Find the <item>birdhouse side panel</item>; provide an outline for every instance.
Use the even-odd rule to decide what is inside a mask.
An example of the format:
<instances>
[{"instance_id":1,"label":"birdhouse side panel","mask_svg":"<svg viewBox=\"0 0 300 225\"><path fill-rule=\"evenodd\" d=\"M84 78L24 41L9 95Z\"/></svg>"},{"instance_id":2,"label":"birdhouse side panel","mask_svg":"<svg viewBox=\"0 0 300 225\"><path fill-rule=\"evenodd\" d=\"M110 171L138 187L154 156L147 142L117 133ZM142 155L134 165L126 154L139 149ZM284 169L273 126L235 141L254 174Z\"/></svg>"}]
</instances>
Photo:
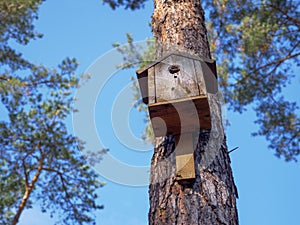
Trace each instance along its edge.
<instances>
[{"instance_id":1,"label":"birdhouse side panel","mask_svg":"<svg viewBox=\"0 0 300 225\"><path fill-rule=\"evenodd\" d=\"M203 70L205 83L207 93L214 94L216 94L218 91L218 84L216 72L216 65L214 61L214 63L202 62L201 61L202 72Z\"/></svg>"},{"instance_id":2,"label":"birdhouse side panel","mask_svg":"<svg viewBox=\"0 0 300 225\"><path fill-rule=\"evenodd\" d=\"M155 103L156 101L156 96L155 79L155 71L154 67L152 67L148 69L148 94L149 94L148 98L149 104Z\"/></svg>"},{"instance_id":3,"label":"birdhouse side panel","mask_svg":"<svg viewBox=\"0 0 300 225\"><path fill-rule=\"evenodd\" d=\"M197 82L193 60L176 55L172 55L165 59L161 62L155 65L155 74L156 96L156 102L164 102L183 98L190 97L199 96L199 90Z\"/></svg>"},{"instance_id":4,"label":"birdhouse side panel","mask_svg":"<svg viewBox=\"0 0 300 225\"><path fill-rule=\"evenodd\" d=\"M205 81L202 68L201 63L200 61L196 60L194 60L194 65L196 76L198 86L199 90L199 95L207 95L207 93Z\"/></svg>"},{"instance_id":5,"label":"birdhouse side panel","mask_svg":"<svg viewBox=\"0 0 300 225\"><path fill-rule=\"evenodd\" d=\"M139 86L140 91L142 99L145 104L148 104L148 78L147 71L144 71L140 73L137 73L137 75Z\"/></svg>"}]
</instances>

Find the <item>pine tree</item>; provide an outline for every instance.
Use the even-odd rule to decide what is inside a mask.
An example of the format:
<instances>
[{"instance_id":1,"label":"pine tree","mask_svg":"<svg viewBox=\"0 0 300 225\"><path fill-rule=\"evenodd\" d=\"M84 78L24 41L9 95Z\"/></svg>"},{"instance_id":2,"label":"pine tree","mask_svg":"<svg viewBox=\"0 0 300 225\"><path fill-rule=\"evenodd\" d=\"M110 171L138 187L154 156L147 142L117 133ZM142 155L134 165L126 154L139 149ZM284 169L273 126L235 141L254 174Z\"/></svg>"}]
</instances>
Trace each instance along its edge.
<instances>
[{"instance_id":1,"label":"pine tree","mask_svg":"<svg viewBox=\"0 0 300 225\"><path fill-rule=\"evenodd\" d=\"M87 164L86 160L77 149L85 146L80 142L69 131L66 124L66 120L73 111L73 91L78 87L79 79L75 72L78 65L77 60L68 58L62 61L57 68L48 68L42 65L36 65L23 58L22 54L18 52L12 46L16 42L25 46L31 40L42 36L35 32L33 22L37 17L37 12L42 0L15 0L13 1L0 1L0 17L1 21L0 36L0 94L1 104L5 113L0 121L0 225L14 224L18 223L22 214L36 202L40 203L41 211L49 213L52 218L54 214L59 213L57 224L90 224L94 222L93 211L104 207L97 203L97 191L103 184L98 180L98 176Z\"/></svg>"},{"instance_id":2,"label":"pine tree","mask_svg":"<svg viewBox=\"0 0 300 225\"><path fill-rule=\"evenodd\" d=\"M230 160L226 144L226 139L223 129L220 108L220 104L216 95L209 95L210 109L212 113L212 130L198 130L199 139L194 152L196 172L196 180L192 183L185 184L177 181L175 171L174 137L171 136L155 139L155 151L152 160L151 169L150 188L149 192L150 198L149 224L199 224L203 225L220 224L238 224L238 219L236 207L236 201L237 193L234 182L230 165ZM162 55L171 50L176 50L188 52L206 58L211 58L208 42L204 18L204 12L199 1L170 1L154 0L155 7L152 19L152 25L154 36L159 47L156 52L157 56Z\"/></svg>"}]
</instances>

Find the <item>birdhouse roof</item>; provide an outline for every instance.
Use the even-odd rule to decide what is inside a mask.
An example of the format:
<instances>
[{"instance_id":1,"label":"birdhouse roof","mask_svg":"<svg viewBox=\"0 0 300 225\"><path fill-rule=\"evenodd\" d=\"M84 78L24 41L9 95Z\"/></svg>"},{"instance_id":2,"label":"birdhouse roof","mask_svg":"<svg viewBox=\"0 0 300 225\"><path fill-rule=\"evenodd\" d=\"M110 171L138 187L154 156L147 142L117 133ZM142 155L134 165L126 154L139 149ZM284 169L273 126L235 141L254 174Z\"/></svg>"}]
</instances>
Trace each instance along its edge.
<instances>
[{"instance_id":1,"label":"birdhouse roof","mask_svg":"<svg viewBox=\"0 0 300 225\"><path fill-rule=\"evenodd\" d=\"M201 61L212 64L213 63L216 61L211 59L205 58L204 58L191 54L184 52L174 51L166 53L164 56L163 56L157 59L152 63L137 70L136 73L138 76L138 78L141 78L147 76L147 73L148 69L152 67L166 59L171 56L174 55L186 58L189 58L195 60Z\"/></svg>"}]
</instances>

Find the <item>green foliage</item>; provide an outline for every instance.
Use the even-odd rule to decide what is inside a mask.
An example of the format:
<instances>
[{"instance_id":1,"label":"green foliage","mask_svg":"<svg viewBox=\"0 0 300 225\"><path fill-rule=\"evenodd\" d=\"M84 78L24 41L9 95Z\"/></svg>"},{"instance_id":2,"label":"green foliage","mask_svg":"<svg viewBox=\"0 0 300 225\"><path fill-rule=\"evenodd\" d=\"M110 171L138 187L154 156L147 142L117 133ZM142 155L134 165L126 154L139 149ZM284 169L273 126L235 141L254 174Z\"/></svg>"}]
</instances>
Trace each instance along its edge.
<instances>
[{"instance_id":1,"label":"green foliage","mask_svg":"<svg viewBox=\"0 0 300 225\"><path fill-rule=\"evenodd\" d=\"M141 68L151 63L155 60L155 42L153 38L146 39L146 43L134 43L133 40L132 35L127 33L126 36L127 40L127 44L122 46L118 43L113 44L114 48L115 46L119 52L123 55L123 59L124 63L121 65L117 65L117 68L125 69L132 68L137 68L135 67ZM145 114L145 118L144 121L146 125L144 132L141 137L146 141L151 142L153 141L153 131L148 114L148 110L147 105L143 104L141 96L138 82L135 77L131 77L133 81L132 88L134 92L134 101L135 101L134 105L137 109Z\"/></svg>"},{"instance_id":2,"label":"green foliage","mask_svg":"<svg viewBox=\"0 0 300 225\"><path fill-rule=\"evenodd\" d=\"M36 33L34 29L33 22L37 17L37 12L39 5L44 1L40 0L2 0L0 3L0 18L1 22L0 31L0 63L3 65L9 65L13 70L22 69L30 64L28 61L23 59L20 53L16 52L10 45L13 41L26 46L31 39L39 38L43 35Z\"/></svg>"},{"instance_id":3,"label":"green foliage","mask_svg":"<svg viewBox=\"0 0 300 225\"><path fill-rule=\"evenodd\" d=\"M25 189L31 186L39 169L41 173L38 180L34 185L34 190L32 194L35 200L41 200L42 211L53 213L63 211L61 215L62 224L82 224L93 221L89 214L90 210L102 208L95 203L96 190L103 185L97 180L97 176L93 170L86 166L86 162L78 150L78 140L68 132L65 122L66 118L72 111L72 91L78 84L78 80L74 74L77 64L76 60L67 59L59 66L59 70L47 69L42 66L36 66L32 68L31 72L28 76L16 77L2 76L3 81L0 87L0 94L2 102L8 112L9 120L0 122L0 142L1 156L0 161L3 165L1 172L2 181L4 186L1 192L3 199L9 201L3 205L8 208L2 215L6 216L0 219L7 225L13 216L12 212L18 208ZM32 206L32 202L27 202L27 208ZM14 198L7 198L10 193Z\"/></svg>"},{"instance_id":4,"label":"green foliage","mask_svg":"<svg viewBox=\"0 0 300 225\"><path fill-rule=\"evenodd\" d=\"M224 0L222 1L204 1L205 9L209 9L209 27L213 52L218 61L218 71L221 86L224 91L225 99L229 108L240 113L246 110L247 106L251 105L256 112L257 118L256 123L260 126L259 131L253 133L253 135L263 135L270 142L269 147L275 150L277 157L283 157L288 161L296 159L300 152L300 148L299 144L300 140L300 120L298 108L297 104L284 98L283 90L291 81L295 74L295 68L300 65L300 22L299 18L300 14L300 7L297 1L287 0L279 1L275 0L253 1L242 0L228 1Z\"/></svg>"},{"instance_id":5,"label":"green foliage","mask_svg":"<svg viewBox=\"0 0 300 225\"><path fill-rule=\"evenodd\" d=\"M207 17L207 26L212 56L217 59L218 68L219 84L223 92L225 100L229 109L241 113L251 106L256 112L257 118L256 122L260 129L252 134L263 136L270 142L269 147L275 150L275 156L282 157L287 161L295 160L300 152L300 125L299 108L296 103L284 98L283 90L291 81L295 74L295 68L300 66L300 6L297 1L289 0L263 0L259 1L239 0L227 1L229 0L213 1L204 0L203 4ZM134 61L131 57L135 55L138 62L142 57L142 52L137 53L135 48L119 51L124 55L124 59L130 58L129 62Z\"/></svg>"},{"instance_id":6,"label":"green foliage","mask_svg":"<svg viewBox=\"0 0 300 225\"><path fill-rule=\"evenodd\" d=\"M103 0L104 5L105 4L109 4L110 7L115 10L117 8L124 5L125 9L129 9L133 10L143 8L146 1L146 0L114 0Z\"/></svg>"},{"instance_id":7,"label":"green foliage","mask_svg":"<svg viewBox=\"0 0 300 225\"><path fill-rule=\"evenodd\" d=\"M93 211L103 207L95 202L97 197L96 191L104 184L98 181L98 175L88 166L86 161L78 149L83 149L83 144L67 130L66 120L73 111L73 93L79 82L78 76L74 73L79 63L74 59L67 58L55 69L49 69L42 65L35 65L23 59L21 54L12 49L9 45L13 41L26 45L31 40L41 35L35 33L32 23L37 17L36 13L39 5L42 1L32 0L0 1L0 16L5 25L0 27L0 96L3 107L9 118L0 120L0 220L0 224L15 224L23 210L32 207L33 202L40 202L42 212L48 212L52 217L56 212L59 216L58 224L89 224L94 223Z\"/></svg>"}]
</instances>

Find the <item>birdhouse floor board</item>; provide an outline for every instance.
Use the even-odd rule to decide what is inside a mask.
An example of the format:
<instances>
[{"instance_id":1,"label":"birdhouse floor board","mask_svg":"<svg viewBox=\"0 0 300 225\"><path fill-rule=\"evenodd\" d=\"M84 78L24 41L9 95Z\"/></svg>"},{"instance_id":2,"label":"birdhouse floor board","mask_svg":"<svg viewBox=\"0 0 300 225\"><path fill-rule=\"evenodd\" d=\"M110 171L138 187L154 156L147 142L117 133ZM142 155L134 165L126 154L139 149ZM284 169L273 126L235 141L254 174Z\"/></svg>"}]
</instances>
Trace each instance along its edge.
<instances>
[{"instance_id":1,"label":"birdhouse floor board","mask_svg":"<svg viewBox=\"0 0 300 225\"><path fill-rule=\"evenodd\" d=\"M170 134L178 134L188 132L192 132L196 131L200 129L211 129L211 121L208 102L206 96L197 96L183 99L160 103L149 104L149 112L151 120L154 133L156 137L163 136Z\"/></svg>"}]
</instances>

